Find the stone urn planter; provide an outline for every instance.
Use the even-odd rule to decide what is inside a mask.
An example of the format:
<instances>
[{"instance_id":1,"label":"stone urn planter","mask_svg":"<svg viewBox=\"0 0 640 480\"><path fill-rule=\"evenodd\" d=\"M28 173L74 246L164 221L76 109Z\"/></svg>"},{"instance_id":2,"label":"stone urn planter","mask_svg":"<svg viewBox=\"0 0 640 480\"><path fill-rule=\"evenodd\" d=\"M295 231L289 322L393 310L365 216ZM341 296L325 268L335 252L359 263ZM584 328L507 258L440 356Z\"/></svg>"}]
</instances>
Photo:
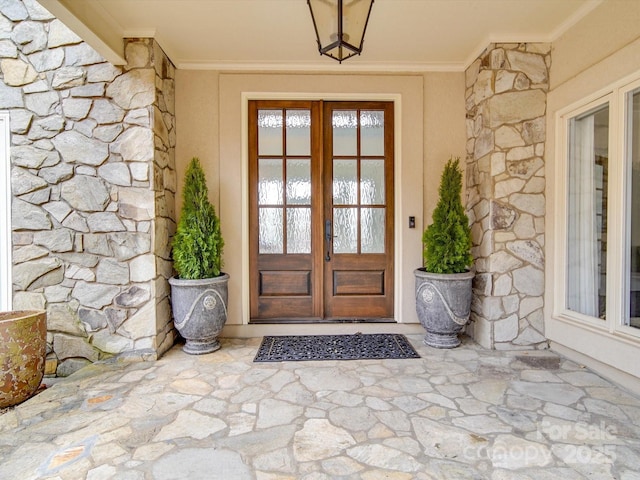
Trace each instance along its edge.
<instances>
[{"instance_id":1,"label":"stone urn planter","mask_svg":"<svg viewBox=\"0 0 640 480\"><path fill-rule=\"evenodd\" d=\"M46 341L47 327L45 311L37 310L33 311L22 311L0 312L0 365L1 369L0 386L0 409L21 403L31 397L40 386L44 373L46 354Z\"/></svg>"},{"instance_id":2,"label":"stone urn planter","mask_svg":"<svg viewBox=\"0 0 640 480\"><path fill-rule=\"evenodd\" d=\"M426 332L423 342L429 346L437 348L454 348L461 344L458 335L463 329L469 320L472 297L472 282L475 275L474 271L450 274L439 274L427 272L423 268L414 270L415 278L416 308L418 317Z\"/></svg>"},{"instance_id":3,"label":"stone urn planter","mask_svg":"<svg viewBox=\"0 0 640 480\"><path fill-rule=\"evenodd\" d=\"M416 311L420 321L426 331L424 344L437 348L456 348L460 343L458 335L469 320L472 297L472 282L475 275L472 268L473 258L470 251L472 243L468 219L461 201L462 172L459 166L459 159L451 157L445 166L441 177L438 203L433 213L433 223L426 228L423 235L423 267L415 270Z\"/></svg>"},{"instance_id":4,"label":"stone urn planter","mask_svg":"<svg viewBox=\"0 0 640 480\"><path fill-rule=\"evenodd\" d=\"M175 327L186 342L183 349L188 354L204 354L213 352L221 348L218 339L227 319L228 282L229 277L227 273L213 278L191 280L172 277L169 281L171 288L171 300Z\"/></svg>"},{"instance_id":5,"label":"stone urn planter","mask_svg":"<svg viewBox=\"0 0 640 480\"><path fill-rule=\"evenodd\" d=\"M172 254L176 276L169 280L171 287L171 300L175 327L186 342L182 350L190 354L202 354L214 352L220 348L218 338L227 319L228 280L230 275L221 272L224 241L220 229L220 222L214 207L208 199L208 191L204 171L198 158L194 157L191 161L185 174L182 211L172 243Z\"/></svg>"}]
</instances>

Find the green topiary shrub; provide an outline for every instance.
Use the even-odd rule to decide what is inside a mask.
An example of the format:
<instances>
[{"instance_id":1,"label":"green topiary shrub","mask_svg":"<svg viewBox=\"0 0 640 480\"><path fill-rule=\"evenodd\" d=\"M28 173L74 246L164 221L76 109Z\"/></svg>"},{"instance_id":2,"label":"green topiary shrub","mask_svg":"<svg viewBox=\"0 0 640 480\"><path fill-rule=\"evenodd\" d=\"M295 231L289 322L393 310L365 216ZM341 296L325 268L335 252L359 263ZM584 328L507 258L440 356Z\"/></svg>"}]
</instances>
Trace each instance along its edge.
<instances>
[{"instance_id":1,"label":"green topiary shrub","mask_svg":"<svg viewBox=\"0 0 640 480\"><path fill-rule=\"evenodd\" d=\"M459 158L450 158L443 171L439 191L439 200L433 215L433 223L427 227L423 235L424 250L423 254L425 271L433 273L461 273L467 271L472 264L473 258L470 252L472 244L468 218L464 212L464 208L461 201L462 173L459 167Z\"/></svg>"},{"instance_id":2,"label":"green topiary shrub","mask_svg":"<svg viewBox=\"0 0 640 480\"><path fill-rule=\"evenodd\" d=\"M188 167L185 176L183 196L183 204L180 218L172 244L172 253L175 269L179 278L184 279L199 279L215 277L221 275L222 259L222 254L224 243L221 233L219 220L216 214L214 206L209 202L205 175L198 158L193 157Z\"/></svg>"}]
</instances>

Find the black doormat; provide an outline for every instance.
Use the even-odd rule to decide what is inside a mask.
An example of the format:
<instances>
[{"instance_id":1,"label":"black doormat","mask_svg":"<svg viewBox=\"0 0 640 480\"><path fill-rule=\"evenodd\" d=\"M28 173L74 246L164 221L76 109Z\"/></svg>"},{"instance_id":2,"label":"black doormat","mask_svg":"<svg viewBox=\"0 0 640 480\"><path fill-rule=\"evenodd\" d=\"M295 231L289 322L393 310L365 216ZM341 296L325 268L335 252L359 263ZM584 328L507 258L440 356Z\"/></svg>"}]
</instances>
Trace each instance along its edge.
<instances>
[{"instance_id":1,"label":"black doormat","mask_svg":"<svg viewBox=\"0 0 640 480\"><path fill-rule=\"evenodd\" d=\"M253 361L255 362L305 361L310 360L346 360L369 359L394 359L421 358L403 334L354 334L352 335L316 335L294 336L265 336Z\"/></svg>"}]
</instances>

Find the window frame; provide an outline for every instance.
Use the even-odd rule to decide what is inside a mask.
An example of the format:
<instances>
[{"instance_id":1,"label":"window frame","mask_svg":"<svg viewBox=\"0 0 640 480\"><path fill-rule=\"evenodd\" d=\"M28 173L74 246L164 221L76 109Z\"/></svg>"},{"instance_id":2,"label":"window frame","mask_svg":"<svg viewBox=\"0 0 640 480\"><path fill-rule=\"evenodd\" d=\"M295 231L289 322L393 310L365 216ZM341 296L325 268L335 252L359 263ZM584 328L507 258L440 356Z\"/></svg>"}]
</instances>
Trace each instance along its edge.
<instances>
[{"instance_id":1,"label":"window frame","mask_svg":"<svg viewBox=\"0 0 640 480\"><path fill-rule=\"evenodd\" d=\"M619 331L633 335L640 338L640 328L632 327L626 323L630 321L629 309L631 290L631 279L630 270L631 258L630 254L631 248L631 223L632 173L632 124L631 120L633 112L632 108L633 92L640 93L640 78L636 78L634 81L627 83L620 88L620 105L619 120L622 130L620 150L623 154L621 186L620 190L622 206L624 210L621 214L622 228L622 238L621 267L623 275L620 291L622 307L621 313L622 317L619 326Z\"/></svg>"},{"instance_id":2,"label":"window frame","mask_svg":"<svg viewBox=\"0 0 640 480\"><path fill-rule=\"evenodd\" d=\"M631 182L630 134L632 126L629 120L629 95L640 88L640 71L558 111L555 116L556 134L558 141L556 145L555 228L555 253L553 318L568 322L590 330L627 338L635 343L640 341L640 329L627 325L630 294L629 245ZM601 319L567 309L567 291L568 269L567 261L568 237L569 180L570 128L571 120L599 107L609 106L609 164L607 192L608 203L607 226L606 319Z\"/></svg>"},{"instance_id":3,"label":"window frame","mask_svg":"<svg viewBox=\"0 0 640 480\"><path fill-rule=\"evenodd\" d=\"M0 170L2 171L4 179L3 186L3 192L0 196L0 311L7 311L12 309L12 262L11 209L12 198L11 181L10 140L10 114L6 111L0 111Z\"/></svg>"}]
</instances>

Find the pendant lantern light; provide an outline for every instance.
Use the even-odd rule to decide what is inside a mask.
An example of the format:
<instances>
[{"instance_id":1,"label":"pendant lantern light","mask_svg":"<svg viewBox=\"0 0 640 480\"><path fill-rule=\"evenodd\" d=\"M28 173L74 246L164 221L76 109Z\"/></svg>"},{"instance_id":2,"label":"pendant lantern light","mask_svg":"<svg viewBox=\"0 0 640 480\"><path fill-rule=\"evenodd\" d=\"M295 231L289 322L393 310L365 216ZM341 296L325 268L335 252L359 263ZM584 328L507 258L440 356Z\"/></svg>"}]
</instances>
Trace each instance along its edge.
<instances>
[{"instance_id":1,"label":"pendant lantern light","mask_svg":"<svg viewBox=\"0 0 640 480\"><path fill-rule=\"evenodd\" d=\"M361 54L363 46L365 32L374 0L307 0L313 22L320 54L328 56L341 63L350 57Z\"/></svg>"}]
</instances>

